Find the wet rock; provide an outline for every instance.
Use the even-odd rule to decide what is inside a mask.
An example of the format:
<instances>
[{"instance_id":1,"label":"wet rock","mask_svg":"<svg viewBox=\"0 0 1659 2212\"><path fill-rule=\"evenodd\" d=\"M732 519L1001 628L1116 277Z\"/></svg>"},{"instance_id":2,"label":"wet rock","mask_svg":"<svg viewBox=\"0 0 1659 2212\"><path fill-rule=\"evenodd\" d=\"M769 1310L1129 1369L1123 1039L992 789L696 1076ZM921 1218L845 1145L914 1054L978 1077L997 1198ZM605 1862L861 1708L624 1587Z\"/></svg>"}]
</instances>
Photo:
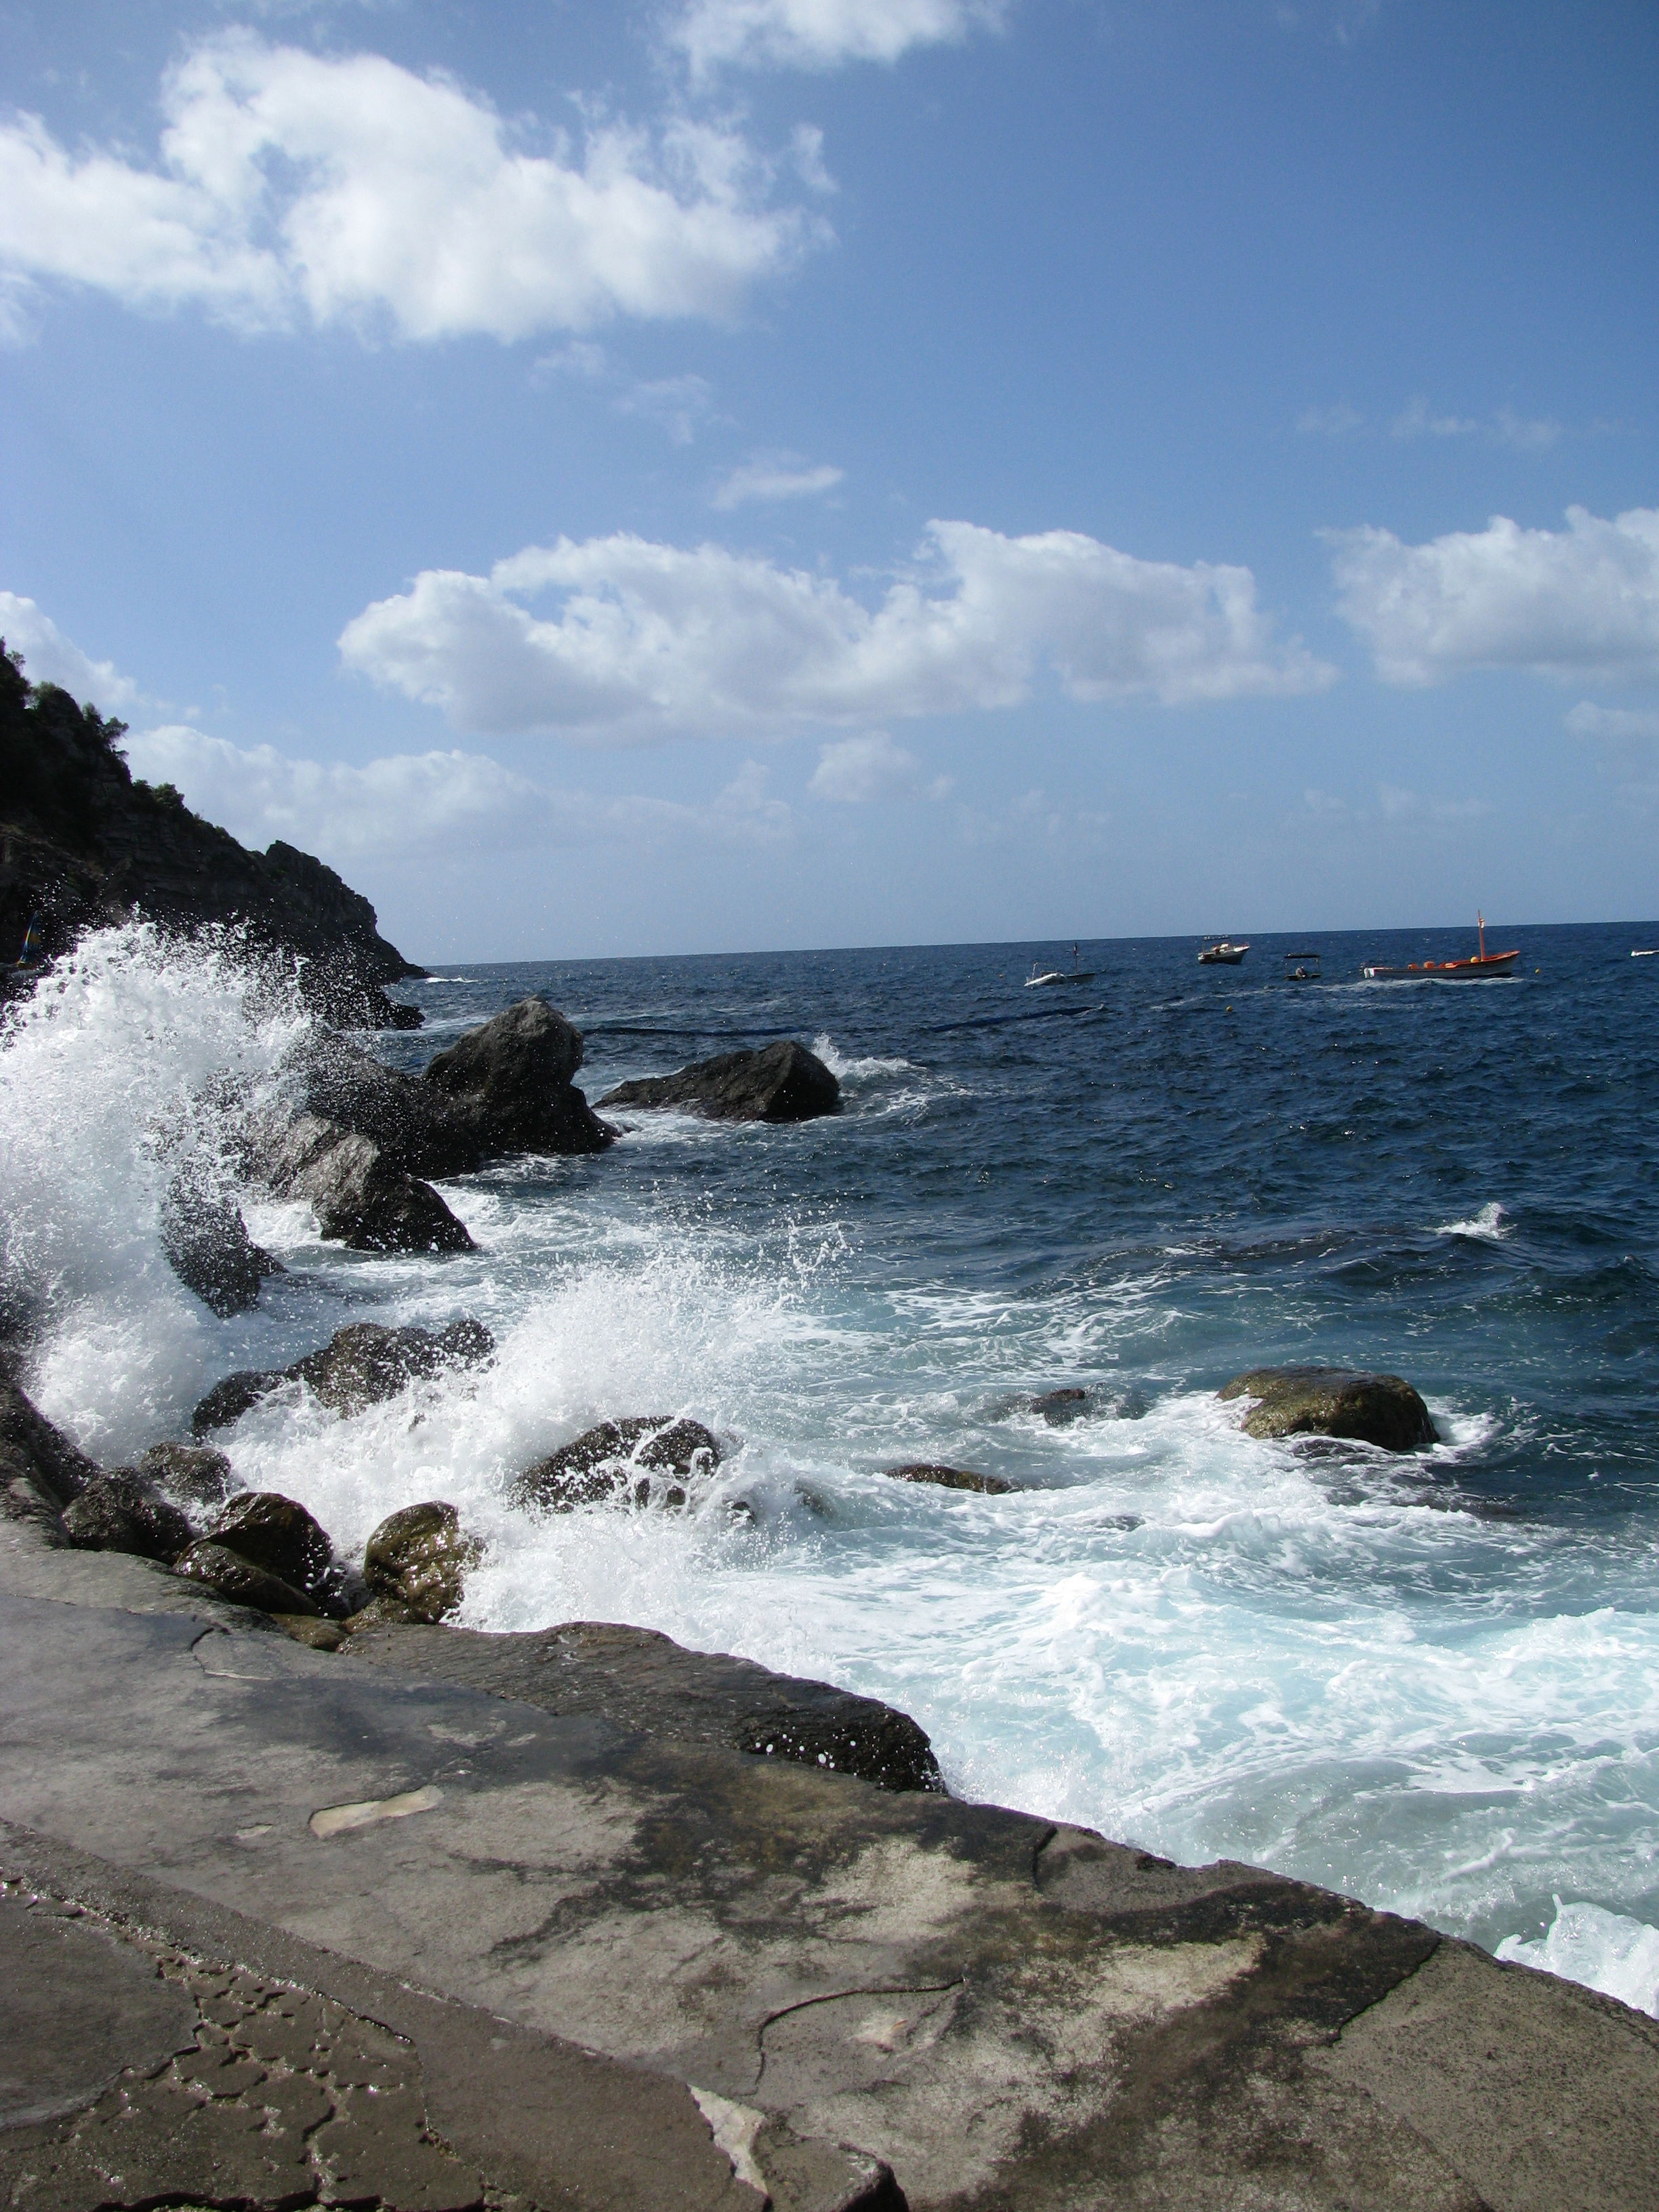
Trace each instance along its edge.
<instances>
[{"instance_id":1,"label":"wet rock","mask_svg":"<svg viewBox=\"0 0 1659 2212\"><path fill-rule=\"evenodd\" d=\"M530 1633L493 1633L455 1628L412 1627L359 1620L346 1649L350 1658L481 1689L567 1716L600 1718L633 1735L688 1745L722 1745L756 1755L861 1777L890 1791L946 1794L927 1733L908 1716L880 1702L817 1682L781 1676L750 1662L724 1655L689 1652L653 1631L611 1624L571 1623Z\"/></svg>"},{"instance_id":2,"label":"wet rock","mask_svg":"<svg viewBox=\"0 0 1659 2212\"><path fill-rule=\"evenodd\" d=\"M626 1418L602 1422L526 1469L509 1491L509 1501L523 1509L559 1511L629 1492L642 1504L653 1493L653 1474L689 1477L712 1473L723 1458L719 1442L704 1425L690 1419L665 1416ZM684 1491L670 1485L664 1492L665 1504L684 1504Z\"/></svg>"},{"instance_id":3,"label":"wet rock","mask_svg":"<svg viewBox=\"0 0 1659 2212\"><path fill-rule=\"evenodd\" d=\"M445 1177L476 1170L484 1154L476 1123L435 1085L386 1065L339 1036L326 1034L309 1040L294 1064L295 1084L305 1112L374 1141L387 1164L416 1177Z\"/></svg>"},{"instance_id":4,"label":"wet rock","mask_svg":"<svg viewBox=\"0 0 1659 2212\"><path fill-rule=\"evenodd\" d=\"M821 1060L797 1041L783 1040L758 1050L740 1050L694 1063L671 1075L638 1079L617 1087L599 1102L600 1106L680 1107L714 1118L777 1123L796 1121L838 1112L842 1102L838 1080Z\"/></svg>"},{"instance_id":5,"label":"wet rock","mask_svg":"<svg viewBox=\"0 0 1659 2212\"><path fill-rule=\"evenodd\" d=\"M187 1509L216 1510L236 1487L237 1480L227 1455L211 1447L167 1442L151 1446L140 1461L140 1471Z\"/></svg>"},{"instance_id":6,"label":"wet rock","mask_svg":"<svg viewBox=\"0 0 1659 2212\"><path fill-rule=\"evenodd\" d=\"M344 1417L395 1395L412 1380L429 1378L447 1368L476 1365L494 1352L494 1339L481 1323L465 1317L435 1333L411 1326L393 1328L367 1322L345 1325L326 1345L286 1370L286 1377L305 1382L320 1401Z\"/></svg>"},{"instance_id":7,"label":"wet rock","mask_svg":"<svg viewBox=\"0 0 1659 2212\"><path fill-rule=\"evenodd\" d=\"M459 1108L484 1151L497 1153L523 1152L578 1154L600 1152L614 1140L614 1133L599 1121L572 1080L583 1058L583 1038L569 1022L539 997L529 997L472 1030L434 1058L424 1072L424 1081Z\"/></svg>"},{"instance_id":8,"label":"wet rock","mask_svg":"<svg viewBox=\"0 0 1659 2212\"><path fill-rule=\"evenodd\" d=\"M66 1547L70 1540L60 1518L63 1509L99 1471L96 1466L38 1412L24 1392L8 1378L0 1374L0 1522L27 1525L40 1541L52 1547Z\"/></svg>"},{"instance_id":9,"label":"wet rock","mask_svg":"<svg viewBox=\"0 0 1659 2212\"><path fill-rule=\"evenodd\" d=\"M470 1235L431 1185L404 1171L374 1139L315 1115L301 1115L260 1152L257 1171L276 1195L302 1199L312 1206L322 1237L364 1251L450 1252L476 1249Z\"/></svg>"},{"instance_id":10,"label":"wet rock","mask_svg":"<svg viewBox=\"0 0 1659 2212\"><path fill-rule=\"evenodd\" d=\"M1087 1414L1090 1410L1090 1394L1085 1389L1067 1386L1027 1398L1020 1409L1041 1417L1049 1426L1067 1425Z\"/></svg>"},{"instance_id":11,"label":"wet rock","mask_svg":"<svg viewBox=\"0 0 1659 2212\"><path fill-rule=\"evenodd\" d=\"M192 1434L198 1438L231 1425L285 1379L280 1371L259 1370L237 1370L214 1386L195 1407L191 1419Z\"/></svg>"},{"instance_id":12,"label":"wet rock","mask_svg":"<svg viewBox=\"0 0 1659 2212\"><path fill-rule=\"evenodd\" d=\"M340 1620L297 1613L277 1613L271 1616L277 1627L295 1640L313 1649L328 1652L338 1650L346 1640L347 1630Z\"/></svg>"},{"instance_id":13,"label":"wet rock","mask_svg":"<svg viewBox=\"0 0 1659 2212\"><path fill-rule=\"evenodd\" d=\"M206 1538L196 1540L173 1564L173 1575L204 1585L222 1598L275 1615L318 1615L319 1608L307 1594L260 1567L228 1547Z\"/></svg>"},{"instance_id":14,"label":"wet rock","mask_svg":"<svg viewBox=\"0 0 1659 2212\"><path fill-rule=\"evenodd\" d=\"M1018 1489L1019 1486L1002 1478L957 1468L939 1463L915 1462L883 1468L880 1472L890 1478L910 1483L928 1484L949 1489L991 1495L1010 1494Z\"/></svg>"},{"instance_id":15,"label":"wet rock","mask_svg":"<svg viewBox=\"0 0 1659 2212\"><path fill-rule=\"evenodd\" d=\"M1436 1443L1438 1436L1423 1399L1411 1384L1397 1376L1316 1367L1281 1367L1249 1370L1229 1381L1217 1394L1223 1401L1247 1397L1254 1401L1243 1423L1246 1434L1262 1438L1315 1435L1364 1441L1395 1452L1414 1451Z\"/></svg>"},{"instance_id":16,"label":"wet rock","mask_svg":"<svg viewBox=\"0 0 1659 2212\"><path fill-rule=\"evenodd\" d=\"M170 1183L161 1208L160 1233L163 1251L178 1278L221 1318L228 1318L256 1305L264 1278L283 1272L280 1263L251 1240L239 1206L227 1195L198 1188L180 1176Z\"/></svg>"},{"instance_id":17,"label":"wet rock","mask_svg":"<svg viewBox=\"0 0 1659 2212\"><path fill-rule=\"evenodd\" d=\"M466 1573L483 1554L481 1540L461 1528L458 1510L447 1502L431 1501L406 1507L386 1518L373 1532L364 1550L363 1575L372 1595L381 1605L374 1618L434 1624L459 1608Z\"/></svg>"},{"instance_id":18,"label":"wet rock","mask_svg":"<svg viewBox=\"0 0 1659 2212\"><path fill-rule=\"evenodd\" d=\"M251 1491L239 1493L230 1500L209 1532L208 1542L232 1553L305 1594L312 1603L331 1561L333 1547L326 1533L303 1505L278 1493Z\"/></svg>"},{"instance_id":19,"label":"wet rock","mask_svg":"<svg viewBox=\"0 0 1659 2212\"><path fill-rule=\"evenodd\" d=\"M170 1565L190 1546L196 1534L187 1516L163 1497L156 1486L136 1468L118 1468L93 1476L64 1510L61 1520L70 1541L76 1548L124 1553Z\"/></svg>"}]
</instances>

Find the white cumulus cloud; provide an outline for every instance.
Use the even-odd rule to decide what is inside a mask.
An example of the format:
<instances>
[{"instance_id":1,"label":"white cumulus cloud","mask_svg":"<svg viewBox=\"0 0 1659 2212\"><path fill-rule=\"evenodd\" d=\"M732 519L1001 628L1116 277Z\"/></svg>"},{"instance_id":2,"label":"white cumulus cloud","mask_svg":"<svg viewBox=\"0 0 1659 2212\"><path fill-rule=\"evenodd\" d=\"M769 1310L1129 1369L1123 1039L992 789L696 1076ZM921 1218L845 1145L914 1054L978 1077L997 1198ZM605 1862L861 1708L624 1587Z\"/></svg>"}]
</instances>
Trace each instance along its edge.
<instances>
[{"instance_id":1,"label":"white cumulus cloud","mask_svg":"<svg viewBox=\"0 0 1659 2212\"><path fill-rule=\"evenodd\" d=\"M1335 676L1297 642L1276 643L1247 568L1142 561L1080 533L1060 531L1015 538L965 522L932 522L923 544L932 579L894 580L872 608L831 579L708 544L685 550L624 534L524 550L483 576L452 570L424 570L406 592L369 605L341 634L347 665L443 711L459 730L550 732L601 744L750 731L775 735L811 723L848 723L1017 705L1047 670L1079 701L1151 696L1170 704L1320 690Z\"/></svg>"},{"instance_id":2,"label":"white cumulus cloud","mask_svg":"<svg viewBox=\"0 0 1659 2212\"><path fill-rule=\"evenodd\" d=\"M1422 686L1476 667L1522 669L1570 680L1641 680L1659 677L1659 510L1632 510L1608 520L1576 507L1568 510L1565 531L1525 529L1506 517L1494 517L1482 532L1451 533L1413 547L1380 527L1329 533L1341 615L1372 647L1379 675L1390 683Z\"/></svg>"},{"instance_id":3,"label":"white cumulus cloud","mask_svg":"<svg viewBox=\"0 0 1659 2212\"><path fill-rule=\"evenodd\" d=\"M930 798L943 799L953 787L953 778L941 775L925 783L921 766L915 757L884 731L872 731L831 741L820 747L819 761L808 785L809 794L818 799L854 805L925 793Z\"/></svg>"},{"instance_id":4,"label":"white cumulus cloud","mask_svg":"<svg viewBox=\"0 0 1659 2212\"><path fill-rule=\"evenodd\" d=\"M792 453L758 454L732 470L715 489L711 503L717 509L728 511L749 501L772 501L819 494L833 489L844 480L844 471L832 465L811 465Z\"/></svg>"},{"instance_id":5,"label":"white cumulus cloud","mask_svg":"<svg viewBox=\"0 0 1659 2212\"><path fill-rule=\"evenodd\" d=\"M0 126L0 271L93 286L137 307L195 306L245 331L343 324L422 342L478 332L507 342L544 329L583 330L617 315L653 318L729 314L754 281L784 268L827 233L821 218L772 204L770 171L736 130L679 118L653 134L615 125L592 129L578 151L551 132L538 149L481 99L442 76L419 76L376 55L319 56L236 31L195 44L163 81L160 159L147 164L118 149L70 151L30 114Z\"/></svg>"},{"instance_id":6,"label":"white cumulus cloud","mask_svg":"<svg viewBox=\"0 0 1659 2212\"><path fill-rule=\"evenodd\" d=\"M827 70L853 61L895 62L913 47L962 41L973 29L1000 27L1007 12L1007 0L688 0L672 25L671 36L699 76L722 65L757 68L780 66Z\"/></svg>"},{"instance_id":7,"label":"white cumulus cloud","mask_svg":"<svg viewBox=\"0 0 1659 2212\"><path fill-rule=\"evenodd\" d=\"M137 685L107 660L94 660L67 636L33 599L0 590L0 634L9 648L23 655L26 676L31 682L56 684L82 702L96 705L103 712L130 706L139 697Z\"/></svg>"},{"instance_id":8,"label":"white cumulus cloud","mask_svg":"<svg viewBox=\"0 0 1659 2212\"><path fill-rule=\"evenodd\" d=\"M658 846L711 838L724 844L764 845L786 842L793 833L794 817L787 802L769 796L767 768L751 760L708 803L699 805L634 795L613 797L546 788L485 756L454 750L381 757L360 766L290 757L265 744L244 749L191 726L172 724L130 737L125 749L135 774L153 783L173 783L193 808L255 848L278 837L343 866L371 858L440 854L452 857L554 846Z\"/></svg>"}]
</instances>

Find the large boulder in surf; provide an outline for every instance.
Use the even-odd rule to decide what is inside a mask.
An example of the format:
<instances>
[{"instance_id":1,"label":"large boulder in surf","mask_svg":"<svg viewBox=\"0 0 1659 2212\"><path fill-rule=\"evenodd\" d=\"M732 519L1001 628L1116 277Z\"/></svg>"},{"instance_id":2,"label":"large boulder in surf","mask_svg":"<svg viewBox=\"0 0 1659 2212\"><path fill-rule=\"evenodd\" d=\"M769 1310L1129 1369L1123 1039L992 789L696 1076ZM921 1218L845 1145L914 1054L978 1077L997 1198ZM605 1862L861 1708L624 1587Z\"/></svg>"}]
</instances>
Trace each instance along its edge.
<instances>
[{"instance_id":1,"label":"large boulder in surf","mask_svg":"<svg viewBox=\"0 0 1659 2212\"><path fill-rule=\"evenodd\" d=\"M582 1035L539 996L523 1000L466 1034L433 1059L423 1073L426 1083L460 1110L485 1152L580 1154L600 1152L614 1140L614 1133L600 1121L572 1080L584 1057Z\"/></svg>"},{"instance_id":2,"label":"large boulder in surf","mask_svg":"<svg viewBox=\"0 0 1659 2212\"><path fill-rule=\"evenodd\" d=\"M308 1038L291 1064L290 1074L300 1109L374 1141L386 1164L417 1178L445 1177L471 1172L480 1165L485 1151L476 1121L437 1086L386 1064L337 1035L325 1031ZM256 1128L250 1132L255 1151L281 1132Z\"/></svg>"},{"instance_id":3,"label":"large boulder in surf","mask_svg":"<svg viewBox=\"0 0 1659 2212\"><path fill-rule=\"evenodd\" d=\"M1246 1433L1261 1439L1312 1435L1363 1441L1395 1452L1413 1452L1437 1442L1437 1433L1423 1398L1412 1385L1399 1376L1316 1367L1269 1367L1246 1371L1229 1382L1217 1395L1223 1400L1247 1398L1253 1401L1242 1424Z\"/></svg>"},{"instance_id":4,"label":"large boulder in surf","mask_svg":"<svg viewBox=\"0 0 1659 2212\"><path fill-rule=\"evenodd\" d=\"M476 1249L470 1234L431 1185L402 1170L374 1139L316 1115L300 1115L260 1151L257 1169L264 1182L278 1196L302 1199L311 1205L323 1237L359 1250L444 1253Z\"/></svg>"},{"instance_id":5,"label":"large boulder in surf","mask_svg":"<svg viewBox=\"0 0 1659 2212\"><path fill-rule=\"evenodd\" d=\"M214 1447L166 1442L151 1446L139 1462L139 1471L189 1511L217 1510L237 1486L230 1459Z\"/></svg>"},{"instance_id":6,"label":"large boulder in surf","mask_svg":"<svg viewBox=\"0 0 1659 2212\"><path fill-rule=\"evenodd\" d=\"M210 1544L228 1550L307 1595L314 1602L329 1566L333 1548L327 1533L302 1504L277 1492L248 1491L233 1496L207 1534Z\"/></svg>"},{"instance_id":7,"label":"large boulder in surf","mask_svg":"<svg viewBox=\"0 0 1659 2212\"><path fill-rule=\"evenodd\" d=\"M532 1511L568 1511L580 1504L625 1497L641 1505L659 1494L670 1506L685 1503L684 1480L713 1473L723 1456L719 1442L705 1426L694 1419L664 1415L606 1419L526 1469L509 1489L509 1503Z\"/></svg>"},{"instance_id":8,"label":"large boulder in surf","mask_svg":"<svg viewBox=\"0 0 1659 2212\"><path fill-rule=\"evenodd\" d=\"M483 1324L466 1316L434 1333L415 1326L391 1327L365 1321L345 1325L323 1346L283 1370L241 1370L223 1379L198 1403L192 1416L192 1432L198 1438L229 1425L284 1382L302 1382L323 1404L344 1418L393 1396L413 1380L431 1378L444 1370L477 1365L494 1353L494 1339Z\"/></svg>"},{"instance_id":9,"label":"large boulder in surf","mask_svg":"<svg viewBox=\"0 0 1659 2212\"><path fill-rule=\"evenodd\" d=\"M173 1575L199 1583L226 1600L278 1616L288 1615L319 1616L320 1609L308 1595L224 1546L205 1537L193 1543L173 1565Z\"/></svg>"},{"instance_id":10,"label":"large boulder in surf","mask_svg":"<svg viewBox=\"0 0 1659 2212\"><path fill-rule=\"evenodd\" d=\"M402 1509L380 1522L369 1537L364 1553L363 1576L372 1596L370 1604L357 1618L362 1621L435 1624L459 1609L467 1572L483 1555L483 1542L461 1527L457 1508L444 1501L428 1501Z\"/></svg>"},{"instance_id":11,"label":"large boulder in surf","mask_svg":"<svg viewBox=\"0 0 1659 2212\"><path fill-rule=\"evenodd\" d=\"M283 1272L281 1264L251 1239L239 1206L227 1194L203 1188L184 1176L175 1176L165 1193L161 1208L160 1228L161 1247L176 1275L221 1318L230 1318L257 1304L263 1278Z\"/></svg>"},{"instance_id":12,"label":"large boulder in surf","mask_svg":"<svg viewBox=\"0 0 1659 2212\"><path fill-rule=\"evenodd\" d=\"M1013 1493L1019 1486L1000 1477L933 1462L908 1462L881 1468L880 1473L893 1480L988 1495L1003 1495Z\"/></svg>"},{"instance_id":13,"label":"large boulder in surf","mask_svg":"<svg viewBox=\"0 0 1659 2212\"><path fill-rule=\"evenodd\" d=\"M642 1079L620 1085L598 1102L601 1107L682 1108L712 1118L778 1123L796 1121L838 1112L842 1102L838 1080L820 1059L796 1040L783 1040L759 1050L738 1050L692 1064L671 1075Z\"/></svg>"},{"instance_id":14,"label":"large boulder in surf","mask_svg":"<svg viewBox=\"0 0 1659 2212\"><path fill-rule=\"evenodd\" d=\"M92 1476L63 1510L62 1522L71 1544L78 1548L124 1553L170 1565L191 1544L196 1533L185 1514L163 1497L156 1486L135 1468L121 1468Z\"/></svg>"}]
</instances>

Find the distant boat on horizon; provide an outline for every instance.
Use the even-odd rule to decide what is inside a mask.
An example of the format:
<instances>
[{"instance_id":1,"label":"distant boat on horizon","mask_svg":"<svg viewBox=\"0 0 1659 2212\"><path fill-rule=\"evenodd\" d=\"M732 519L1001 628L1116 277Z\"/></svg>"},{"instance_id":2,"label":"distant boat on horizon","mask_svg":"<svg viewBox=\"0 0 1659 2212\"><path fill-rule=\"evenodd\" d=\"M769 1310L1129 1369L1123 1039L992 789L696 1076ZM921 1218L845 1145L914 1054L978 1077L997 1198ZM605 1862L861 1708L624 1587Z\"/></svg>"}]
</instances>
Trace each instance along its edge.
<instances>
[{"instance_id":1,"label":"distant boat on horizon","mask_svg":"<svg viewBox=\"0 0 1659 2212\"><path fill-rule=\"evenodd\" d=\"M1073 964L1070 971L1056 969L1040 971L1037 963L1034 961L1031 974L1024 980L1024 988L1042 988L1070 984L1079 984L1094 980L1096 971L1082 971L1079 965L1079 944L1074 943L1073 947Z\"/></svg>"},{"instance_id":2,"label":"distant boat on horizon","mask_svg":"<svg viewBox=\"0 0 1659 2212\"><path fill-rule=\"evenodd\" d=\"M1474 955L1452 961L1413 963L1402 966L1374 963L1364 965L1361 973L1366 980L1402 980L1427 975L1443 980L1480 980L1510 975L1519 957L1519 948L1487 954L1484 940L1484 915L1477 913L1480 951Z\"/></svg>"}]
</instances>

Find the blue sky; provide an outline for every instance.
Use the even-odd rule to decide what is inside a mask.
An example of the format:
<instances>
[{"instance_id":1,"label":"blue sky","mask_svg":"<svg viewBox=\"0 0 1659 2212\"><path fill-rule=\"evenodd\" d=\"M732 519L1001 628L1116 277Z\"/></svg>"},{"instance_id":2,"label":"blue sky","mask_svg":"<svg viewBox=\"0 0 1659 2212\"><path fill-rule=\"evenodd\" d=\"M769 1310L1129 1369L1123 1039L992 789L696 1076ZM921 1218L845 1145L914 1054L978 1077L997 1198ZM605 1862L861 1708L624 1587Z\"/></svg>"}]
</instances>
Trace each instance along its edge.
<instances>
[{"instance_id":1,"label":"blue sky","mask_svg":"<svg viewBox=\"0 0 1659 2212\"><path fill-rule=\"evenodd\" d=\"M47 675L129 720L132 762L252 843L285 836L339 866L416 957L452 959L1427 923L1652 916L1659 789L1659 476L1654 394L1659 19L1650 4L1333 0L549 0L526 4L0 4L0 376L4 380L0 628Z\"/></svg>"}]
</instances>

